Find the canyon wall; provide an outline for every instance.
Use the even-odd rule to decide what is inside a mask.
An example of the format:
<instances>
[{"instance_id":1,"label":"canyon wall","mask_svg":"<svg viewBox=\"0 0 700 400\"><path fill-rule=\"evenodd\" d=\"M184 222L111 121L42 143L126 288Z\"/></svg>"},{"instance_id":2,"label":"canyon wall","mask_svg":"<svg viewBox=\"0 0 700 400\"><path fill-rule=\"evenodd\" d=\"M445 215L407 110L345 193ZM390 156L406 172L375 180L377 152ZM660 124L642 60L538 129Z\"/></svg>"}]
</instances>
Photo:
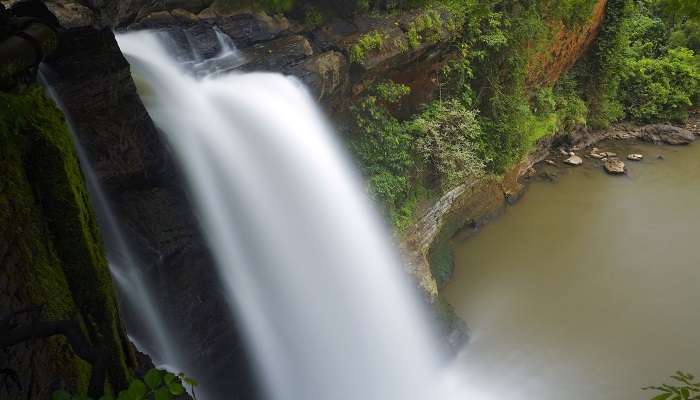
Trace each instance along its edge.
<instances>
[{"instance_id":1,"label":"canyon wall","mask_svg":"<svg viewBox=\"0 0 700 400\"><path fill-rule=\"evenodd\" d=\"M221 50L214 28L230 36L247 61L234 69L242 71L273 71L296 76L307 85L344 134L349 132L345 120L353 104L376 82L387 79L410 86L413 91L393 110L397 116L413 114L424 104L440 96L439 70L459 52L452 42L460 33L450 27L451 13L440 8L435 34L417 43L409 37L410 25L427 11L415 10L379 16L363 15L331 19L314 28L287 17L225 7L221 1L195 0L142 1L46 1L63 26L58 54L48 62L54 85L93 164L97 177L113 202L112 206L149 276L159 284L159 301L166 306L167 319L177 342L188 355L188 362L203 368L219 368L238 371L239 381L206 383L220 394L248 398L256 397L254 381L239 330L230 318L208 251L194 217L177 168L139 98L127 64L118 48L111 29L165 29L183 48L192 44L202 55L211 56ZM525 160L500 180L469 182L449 192L425 212L404 239L409 269L432 302L437 298L438 286L429 261L438 264L445 244L458 228L478 225L481 218L494 213L518 192L518 180L531 161ZM552 83L578 59L593 41L601 23L606 1L599 0L589 21L573 30L559 24L547 54L532 60L528 84L534 87ZM24 371L22 390L46 391L53 378L81 386L80 367L60 369L65 360L72 359L59 340L45 344L61 351L42 350L40 358L33 358L38 348L21 348L5 361ZM34 198L33 181L22 171L19 175L28 204L15 204L5 197L4 219L21 212L16 207L28 210L26 227L7 223L7 243L30 240L17 248L30 248L56 240L44 223L48 210ZM71 298L69 276L65 275L45 290L66 294L63 313L93 312L79 308L95 306L98 299ZM19 284L26 278L5 276L5 291L21 301L8 303L15 308L34 302ZM377 32L383 37L382 44L357 60L351 56L353 46L366 35ZM26 260L7 256L10 246L0 247L0 259L18 271L36 264L44 249ZM59 254L50 248L45 252L55 273L61 272ZM114 299L108 296L103 303L112 309ZM0 186L0 195L8 193L7 186ZM99 264L103 275L106 267L102 258ZM30 229L43 236L29 236ZM117 314L109 314L113 324ZM27 166L18 158L18 166Z\"/></svg>"},{"instance_id":2,"label":"canyon wall","mask_svg":"<svg viewBox=\"0 0 700 400\"><path fill-rule=\"evenodd\" d=\"M94 365L77 356L78 350L67 339L71 333L59 328L52 328L59 335L48 335L45 326L59 322L80 327L79 335L85 334L91 348L109 354L106 362L108 379L113 388L124 388L136 363L134 354L121 323L113 287L100 237L68 129L61 113L45 95L42 87L30 87L21 94L0 93L0 158L0 246L0 337L5 349L0 354L0 366L3 384L0 388L0 397L8 399L48 399L53 391L65 387L82 394L86 393ZM24 336L23 331L30 336L25 340L17 341Z\"/></svg>"}]
</instances>

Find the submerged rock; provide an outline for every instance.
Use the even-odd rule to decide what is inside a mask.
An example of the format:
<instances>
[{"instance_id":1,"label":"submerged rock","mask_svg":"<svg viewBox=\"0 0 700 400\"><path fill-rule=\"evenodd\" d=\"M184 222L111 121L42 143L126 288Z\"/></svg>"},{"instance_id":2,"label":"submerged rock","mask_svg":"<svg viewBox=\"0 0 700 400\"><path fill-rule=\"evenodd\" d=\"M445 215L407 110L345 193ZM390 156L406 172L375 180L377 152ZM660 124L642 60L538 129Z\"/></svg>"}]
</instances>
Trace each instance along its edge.
<instances>
[{"instance_id":1,"label":"submerged rock","mask_svg":"<svg viewBox=\"0 0 700 400\"><path fill-rule=\"evenodd\" d=\"M620 175L625 173L625 166L624 162L616 158L609 158L605 160L604 167L607 173L614 175Z\"/></svg>"},{"instance_id":2,"label":"submerged rock","mask_svg":"<svg viewBox=\"0 0 700 400\"><path fill-rule=\"evenodd\" d=\"M583 159L580 157L574 154L568 158L564 160L564 163L569 164L567 165L577 166L581 165L583 163Z\"/></svg>"},{"instance_id":3,"label":"submerged rock","mask_svg":"<svg viewBox=\"0 0 700 400\"><path fill-rule=\"evenodd\" d=\"M640 161L643 159L643 155L642 154L634 153L633 154L629 154L627 155L627 159L633 161Z\"/></svg>"},{"instance_id":4,"label":"submerged rock","mask_svg":"<svg viewBox=\"0 0 700 400\"><path fill-rule=\"evenodd\" d=\"M540 180L550 182L555 182L558 180L558 176L556 173L552 172L545 171L539 174L539 176Z\"/></svg>"}]
</instances>

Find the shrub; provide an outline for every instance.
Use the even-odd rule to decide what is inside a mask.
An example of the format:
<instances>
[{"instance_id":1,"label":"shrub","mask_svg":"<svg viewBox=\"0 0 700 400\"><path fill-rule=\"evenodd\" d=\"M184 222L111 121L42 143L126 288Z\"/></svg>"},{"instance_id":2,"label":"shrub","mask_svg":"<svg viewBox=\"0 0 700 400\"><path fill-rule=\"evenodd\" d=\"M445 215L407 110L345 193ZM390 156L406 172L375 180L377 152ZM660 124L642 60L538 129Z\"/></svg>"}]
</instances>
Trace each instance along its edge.
<instances>
[{"instance_id":1,"label":"shrub","mask_svg":"<svg viewBox=\"0 0 700 400\"><path fill-rule=\"evenodd\" d=\"M462 183L468 179L478 177L484 174L484 163L479 156L479 147L483 140L483 132L477 118L477 113L468 109L461 103L455 100L451 100L444 102L437 101L433 103L414 119L408 123L408 128L416 138L416 152L428 168L439 180L442 191L446 191Z\"/></svg>"},{"instance_id":2,"label":"shrub","mask_svg":"<svg viewBox=\"0 0 700 400\"><path fill-rule=\"evenodd\" d=\"M387 82L383 84L371 94L365 97L353 110L355 116L356 134L351 140L350 147L368 183L368 188L371 195L385 206L389 217L394 221L398 220L402 208L410 196L412 168L414 164L413 139L405 130L402 123L390 114L383 105L382 101L392 102L397 101L407 92L406 87L392 84Z\"/></svg>"},{"instance_id":3,"label":"shrub","mask_svg":"<svg viewBox=\"0 0 700 400\"><path fill-rule=\"evenodd\" d=\"M694 53L690 50L682 48L678 49L670 49L663 58L642 58L638 60L631 60L627 62L627 70L623 76L621 87L621 99L628 116L636 120L647 122L662 120L682 121L686 118L688 109L694 102L700 94L700 71L695 64Z\"/></svg>"},{"instance_id":4,"label":"shrub","mask_svg":"<svg viewBox=\"0 0 700 400\"><path fill-rule=\"evenodd\" d=\"M442 27L442 19L439 13L435 10L429 9L417 16L409 25L406 35L410 47L415 49L421 45L421 43L432 43L438 41L440 38L440 31Z\"/></svg>"},{"instance_id":5,"label":"shrub","mask_svg":"<svg viewBox=\"0 0 700 400\"><path fill-rule=\"evenodd\" d=\"M588 124L596 129L604 128L624 115L623 108L619 100L619 88L625 66L625 62L630 46L630 40L633 30L630 22L639 11L634 8L630 0L609 0L607 5L605 18L599 36L587 57L577 65L576 77L583 83L583 91L588 108Z\"/></svg>"},{"instance_id":6,"label":"shrub","mask_svg":"<svg viewBox=\"0 0 700 400\"><path fill-rule=\"evenodd\" d=\"M381 49L383 42L383 38L380 32L372 31L361 36L357 42L350 49L350 63L362 63L365 59L368 52L377 51Z\"/></svg>"}]
</instances>

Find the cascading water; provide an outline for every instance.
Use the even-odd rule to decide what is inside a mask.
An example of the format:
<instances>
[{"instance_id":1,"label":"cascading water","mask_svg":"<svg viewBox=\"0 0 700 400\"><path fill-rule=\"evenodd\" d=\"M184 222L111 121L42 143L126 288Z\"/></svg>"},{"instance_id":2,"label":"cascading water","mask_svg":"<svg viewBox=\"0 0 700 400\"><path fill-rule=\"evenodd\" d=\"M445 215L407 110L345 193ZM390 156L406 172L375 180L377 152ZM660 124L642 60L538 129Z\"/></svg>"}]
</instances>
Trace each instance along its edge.
<instances>
[{"instance_id":1,"label":"cascading water","mask_svg":"<svg viewBox=\"0 0 700 400\"><path fill-rule=\"evenodd\" d=\"M124 318L131 340L142 351L150 355L157 366L176 372L183 371L186 363L180 355L178 348L169 334L169 329L162 317L157 303L153 297L153 292L149 290L149 280L144 271L144 265L135 254L125 237L120 224L113 212L107 196L103 190L91 164L90 159L79 140L69 114L51 86L49 77L53 73L43 64L39 75L50 96L67 117L67 121L72 134L76 152L80 161L93 207L96 213L102 237L104 241L111 274L118 290L122 318Z\"/></svg>"},{"instance_id":2,"label":"cascading water","mask_svg":"<svg viewBox=\"0 0 700 400\"><path fill-rule=\"evenodd\" d=\"M257 73L218 75L200 79L173 60L155 32L139 32L118 35L118 43L131 64L133 74L148 86L141 93L148 111L172 148L183 171L214 258L234 316L245 326L247 345L251 348L266 395L273 399L325 400L362 399L403 400L446 399L441 355L421 303L390 244L389 236L362 193L360 183L310 95L298 81L278 74ZM223 380L227 371L208 371Z\"/></svg>"}]
</instances>

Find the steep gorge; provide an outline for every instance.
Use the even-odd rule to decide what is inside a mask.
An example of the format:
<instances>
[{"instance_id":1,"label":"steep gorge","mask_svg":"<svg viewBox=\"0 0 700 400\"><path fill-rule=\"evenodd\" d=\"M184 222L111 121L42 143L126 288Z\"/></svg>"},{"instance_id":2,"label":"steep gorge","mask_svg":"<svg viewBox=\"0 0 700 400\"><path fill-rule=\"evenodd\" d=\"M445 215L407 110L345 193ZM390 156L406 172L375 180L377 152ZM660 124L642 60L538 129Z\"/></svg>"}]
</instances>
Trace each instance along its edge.
<instances>
[{"instance_id":1,"label":"steep gorge","mask_svg":"<svg viewBox=\"0 0 700 400\"><path fill-rule=\"evenodd\" d=\"M192 326L197 336L182 332L178 340L190 352L191 362L216 368L235 368L241 379L219 388L224 393L253 394L254 386L236 325L223 312L224 300L215 277L210 256L189 205L189 199L179 183L179 173L140 100L125 61L110 29L163 29L184 46L189 39L201 54L212 55L219 49L214 27L231 37L248 61L237 70L275 71L296 76L310 87L319 101L340 124L340 131L349 131L345 122L351 108L374 83L388 78L413 88L395 109L396 115L412 115L424 104L441 96L439 70L460 51L450 44L458 33L450 28L450 11L441 10L436 32L427 39L411 45L409 35L410 26L425 10L408 11L386 16L360 15L333 19L313 28L287 17L220 7L217 2L183 1L157 3L108 1L99 6L76 2L48 2L64 27L57 56L48 62L54 84L103 185L117 200L114 205L144 263L144 268L159 282L172 326ZM71 173L77 173L74 153L66 147L67 133L62 131L62 147L42 145L42 140L32 140L28 150L6 155L13 163L4 163L3 182L18 182L14 190L26 194L26 203L9 202L3 217L7 219L25 209L28 220L9 237L7 243L25 243L12 248L36 249L53 242L45 256L41 250L23 263L12 256L3 268L8 293L16 293L10 308L17 309L46 300L48 291L37 298L23 290L20 265L53 266L51 274L63 272L66 277L50 281L61 287L49 289L66 295L50 305L64 304L52 317L61 318L79 313L103 329L121 365L131 358L120 324L113 294L76 291L81 285L55 258L74 266L81 275L96 270L94 287L106 287L107 269L101 250L89 250L98 240L84 189L72 188L78 199L65 207L76 209L74 218L44 227L44 221L56 220L41 203L65 200L64 186L42 187L47 171L64 162ZM420 217L404 238L411 272L433 302L439 290L427 259L466 221L476 221L495 212L519 191L518 180L530 163L527 159L505 174L505 178L468 183L445 194ZM571 30L556 20L549 48L529 62L528 85L534 88L555 82L590 46L602 22L606 0L597 0L590 20ZM6 363L21 366L23 389L35 384L35 391L44 391L59 377L79 387L87 385L79 361L74 368L64 368L66 360L75 358L54 338L46 344L57 349L40 352L49 358L40 362L26 349L13 353ZM379 49L369 52L361 61L351 60L352 47L366 34L379 31L384 39ZM86 238L84 253L66 252L67 262L60 257L66 241L77 236ZM16 154L47 155L41 159L56 161L56 165L37 170ZM473 214L457 222L449 216L467 207ZM114 382L128 378L113 367ZM225 354L214 367L210 365L214 353ZM88 250L97 258L84 263ZM37 189L42 195L41 202L33 198ZM14 145L13 138L2 139ZM18 226L9 222L2 227Z\"/></svg>"}]
</instances>

